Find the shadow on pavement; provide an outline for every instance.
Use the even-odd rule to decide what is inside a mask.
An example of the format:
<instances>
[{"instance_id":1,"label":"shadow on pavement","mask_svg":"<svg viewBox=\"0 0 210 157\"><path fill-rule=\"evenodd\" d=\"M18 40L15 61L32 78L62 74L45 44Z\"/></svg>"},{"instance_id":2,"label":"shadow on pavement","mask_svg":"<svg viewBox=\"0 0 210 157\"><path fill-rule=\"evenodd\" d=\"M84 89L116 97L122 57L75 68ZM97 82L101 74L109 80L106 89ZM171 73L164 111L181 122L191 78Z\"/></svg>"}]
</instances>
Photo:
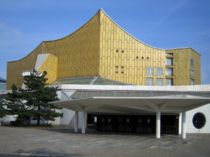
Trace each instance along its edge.
<instances>
[{"instance_id":1,"label":"shadow on pavement","mask_svg":"<svg viewBox=\"0 0 210 157\"><path fill-rule=\"evenodd\" d=\"M155 138L155 135L153 134L140 134L136 133L120 132L108 132L98 131L94 129L87 129L86 132L87 135L114 135L129 136L137 136L141 137L142 135L142 137ZM51 127L49 128L42 128L42 130L45 130L55 132L62 133L71 134L79 134L77 135L81 134L81 130L80 130L76 133L73 131L75 130L70 128L64 127Z\"/></svg>"},{"instance_id":2,"label":"shadow on pavement","mask_svg":"<svg viewBox=\"0 0 210 157\"><path fill-rule=\"evenodd\" d=\"M18 150L13 154L9 154L9 156L13 157L17 157L15 156L20 157L18 156L23 157L21 156L30 157L79 157L82 155L76 154L62 153L50 150L51 149L45 148L40 148L36 149L26 150L28 151L24 150L21 150L23 149ZM1 155L0 153L0 157L8 157L6 156L2 156L2 153ZM3 155L7 155L8 154L3 154Z\"/></svg>"}]
</instances>

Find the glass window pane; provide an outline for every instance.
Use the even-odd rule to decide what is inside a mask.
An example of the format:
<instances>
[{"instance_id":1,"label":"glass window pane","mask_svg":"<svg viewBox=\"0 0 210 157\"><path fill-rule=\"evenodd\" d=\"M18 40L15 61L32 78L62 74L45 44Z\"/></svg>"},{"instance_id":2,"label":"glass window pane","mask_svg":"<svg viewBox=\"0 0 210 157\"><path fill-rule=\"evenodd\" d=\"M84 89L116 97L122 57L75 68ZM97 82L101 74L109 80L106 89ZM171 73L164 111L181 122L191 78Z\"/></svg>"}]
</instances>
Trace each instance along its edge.
<instances>
[{"instance_id":1,"label":"glass window pane","mask_svg":"<svg viewBox=\"0 0 210 157\"><path fill-rule=\"evenodd\" d=\"M166 84L169 85L173 85L173 79L166 79Z\"/></svg>"},{"instance_id":2,"label":"glass window pane","mask_svg":"<svg viewBox=\"0 0 210 157\"><path fill-rule=\"evenodd\" d=\"M156 78L156 83L158 86L162 86L163 84L163 79L159 78L157 80Z\"/></svg>"},{"instance_id":3,"label":"glass window pane","mask_svg":"<svg viewBox=\"0 0 210 157\"><path fill-rule=\"evenodd\" d=\"M163 74L163 68L159 67L157 67L156 70L156 75L158 76L162 76Z\"/></svg>"},{"instance_id":4,"label":"glass window pane","mask_svg":"<svg viewBox=\"0 0 210 157\"><path fill-rule=\"evenodd\" d=\"M151 67L146 67L146 76L152 76L153 74L153 68Z\"/></svg>"},{"instance_id":5,"label":"glass window pane","mask_svg":"<svg viewBox=\"0 0 210 157\"><path fill-rule=\"evenodd\" d=\"M195 83L194 79L191 79L191 85L194 85Z\"/></svg>"},{"instance_id":6,"label":"glass window pane","mask_svg":"<svg viewBox=\"0 0 210 157\"><path fill-rule=\"evenodd\" d=\"M173 74L173 69L171 68L167 68L166 71L166 75L168 76L172 76Z\"/></svg>"},{"instance_id":7,"label":"glass window pane","mask_svg":"<svg viewBox=\"0 0 210 157\"><path fill-rule=\"evenodd\" d=\"M192 71L190 73L192 78L194 78L195 74L194 70L190 70Z\"/></svg>"},{"instance_id":8,"label":"glass window pane","mask_svg":"<svg viewBox=\"0 0 210 157\"><path fill-rule=\"evenodd\" d=\"M191 62L191 67L195 66L194 65L194 61L191 57L190 64Z\"/></svg>"},{"instance_id":9,"label":"glass window pane","mask_svg":"<svg viewBox=\"0 0 210 157\"><path fill-rule=\"evenodd\" d=\"M149 86L153 85L153 78L146 78L146 85L150 85Z\"/></svg>"},{"instance_id":10,"label":"glass window pane","mask_svg":"<svg viewBox=\"0 0 210 157\"><path fill-rule=\"evenodd\" d=\"M171 58L167 58L166 61L166 65L173 65L173 59Z\"/></svg>"}]
</instances>

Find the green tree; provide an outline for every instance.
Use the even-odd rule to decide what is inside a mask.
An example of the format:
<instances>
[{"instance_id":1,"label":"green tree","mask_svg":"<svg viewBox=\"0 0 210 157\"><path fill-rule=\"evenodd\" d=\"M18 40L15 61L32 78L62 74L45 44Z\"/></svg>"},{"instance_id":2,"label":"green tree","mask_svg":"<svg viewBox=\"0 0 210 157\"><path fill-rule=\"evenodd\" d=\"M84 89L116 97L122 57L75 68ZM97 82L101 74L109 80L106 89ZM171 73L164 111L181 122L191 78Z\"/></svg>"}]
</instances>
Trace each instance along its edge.
<instances>
[{"instance_id":1,"label":"green tree","mask_svg":"<svg viewBox=\"0 0 210 157\"><path fill-rule=\"evenodd\" d=\"M40 125L40 121L43 120L55 120L56 117L62 116L62 114L56 111L58 110L55 109L61 109L54 105L55 104L50 104L49 102L58 100L56 92L58 87L54 87L48 86L47 81L47 77L46 79L47 72L40 73L35 70L28 75L29 76L24 76L23 81L24 87L22 88L17 88L14 84L12 87L12 92L7 94L5 103L6 103L8 110L8 112L12 115L17 115L17 121L24 122L28 122L32 118L37 120L37 125Z\"/></svg>"},{"instance_id":2,"label":"green tree","mask_svg":"<svg viewBox=\"0 0 210 157\"><path fill-rule=\"evenodd\" d=\"M31 108L28 104L27 106L27 100L25 100L25 90L18 88L14 85L12 85L11 90L6 96L4 100L4 104L6 104L7 108L7 113L10 115L15 115L17 119L16 118L16 123L19 124L29 125L30 116L32 116L31 112Z\"/></svg>"},{"instance_id":3,"label":"green tree","mask_svg":"<svg viewBox=\"0 0 210 157\"><path fill-rule=\"evenodd\" d=\"M6 117L7 111L5 107L5 103L3 97L0 96L0 118L4 117L5 115Z\"/></svg>"}]
</instances>

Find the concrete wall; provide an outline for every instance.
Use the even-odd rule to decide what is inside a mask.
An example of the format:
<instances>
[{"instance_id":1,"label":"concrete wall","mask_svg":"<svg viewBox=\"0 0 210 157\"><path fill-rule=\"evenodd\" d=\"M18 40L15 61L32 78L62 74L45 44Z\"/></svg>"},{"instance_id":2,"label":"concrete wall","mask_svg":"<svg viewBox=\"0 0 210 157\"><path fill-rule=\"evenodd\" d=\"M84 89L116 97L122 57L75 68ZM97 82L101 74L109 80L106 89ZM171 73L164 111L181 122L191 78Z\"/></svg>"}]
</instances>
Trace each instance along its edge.
<instances>
[{"instance_id":1,"label":"concrete wall","mask_svg":"<svg viewBox=\"0 0 210 157\"><path fill-rule=\"evenodd\" d=\"M187 128L187 133L210 133L210 104L207 104L207 105L197 108L187 112L186 116ZM61 118L60 119L60 125L67 125L72 128L73 128L74 124L74 118L75 112L71 110L66 109L62 109L62 111L64 114L65 115ZM195 128L192 121L193 120L193 116L199 112L205 114L206 122L203 128L199 129ZM79 123L78 127L81 128L81 112L79 112Z\"/></svg>"},{"instance_id":2,"label":"concrete wall","mask_svg":"<svg viewBox=\"0 0 210 157\"><path fill-rule=\"evenodd\" d=\"M210 133L210 104L207 104L207 105L197 108L187 112L186 116L187 128L187 133ZM63 113L63 117L59 118L58 119L57 117L55 121L51 121L49 122L53 125L65 125L71 127L69 128L73 128L74 124L74 120L75 112L71 110L64 108L63 109L59 111ZM193 116L199 112L205 114L206 122L203 128L199 129L195 128L192 121L193 120ZM8 123L15 120L14 116L7 116L5 117L0 119L0 121L6 122ZM81 128L81 112L79 112L79 123L78 127Z\"/></svg>"},{"instance_id":3,"label":"concrete wall","mask_svg":"<svg viewBox=\"0 0 210 157\"><path fill-rule=\"evenodd\" d=\"M187 126L187 133L210 133L210 104L207 104L207 105L197 108L187 112L186 118ZM203 128L199 129L195 128L192 121L193 120L193 116L197 113L199 113L197 112L203 113L206 119L206 122Z\"/></svg>"}]
</instances>

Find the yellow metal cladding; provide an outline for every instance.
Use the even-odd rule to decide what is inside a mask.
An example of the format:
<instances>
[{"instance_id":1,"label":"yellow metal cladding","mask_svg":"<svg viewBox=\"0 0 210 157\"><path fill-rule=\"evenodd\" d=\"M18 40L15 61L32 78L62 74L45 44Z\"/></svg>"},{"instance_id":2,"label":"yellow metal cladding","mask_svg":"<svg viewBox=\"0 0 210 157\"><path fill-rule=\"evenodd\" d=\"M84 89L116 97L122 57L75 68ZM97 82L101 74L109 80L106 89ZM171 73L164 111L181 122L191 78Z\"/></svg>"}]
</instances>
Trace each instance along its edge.
<instances>
[{"instance_id":1,"label":"yellow metal cladding","mask_svg":"<svg viewBox=\"0 0 210 157\"><path fill-rule=\"evenodd\" d=\"M27 56L20 60L16 61L8 62L7 67L7 89L10 89L13 84L18 85L16 86L21 87L22 83L22 72L26 71L30 71L35 67L37 55L41 53L42 51L41 44Z\"/></svg>"},{"instance_id":2,"label":"yellow metal cladding","mask_svg":"<svg viewBox=\"0 0 210 157\"><path fill-rule=\"evenodd\" d=\"M133 37L125 31L115 23L105 14L101 11L101 16L100 47L100 65L99 72L100 76L104 77L109 79L116 80L132 84L137 84L144 85L145 83L146 75L145 77L146 71L146 67L153 67L154 69L157 67L165 68L165 50L158 49L144 44ZM154 74L151 78L157 78Z\"/></svg>"},{"instance_id":3,"label":"yellow metal cladding","mask_svg":"<svg viewBox=\"0 0 210 157\"><path fill-rule=\"evenodd\" d=\"M55 54L53 55L58 56L58 61L57 78L59 79L71 77L90 76L94 76L98 75L99 61L99 35L100 27L99 14L95 16L83 26L78 30L74 33L62 39L43 43L43 52L48 53Z\"/></svg>"},{"instance_id":4,"label":"yellow metal cladding","mask_svg":"<svg viewBox=\"0 0 210 157\"><path fill-rule=\"evenodd\" d=\"M198 53L191 49L180 49L166 50L154 48L139 41L125 31L101 10L92 18L88 22L75 32L70 35L58 40L50 41L44 41L26 57L18 61L8 62L7 73L7 88L9 89L13 83L21 87L22 81L21 73L25 71L31 71L35 66L38 54L51 54L51 56L41 68L40 71L47 70L48 74L49 83L55 81L53 80L73 77L94 76L100 76L108 79L115 80L131 84L145 85L147 78L153 78L153 85L156 85L156 78L163 78L166 85L166 72L167 68L165 64L167 53L173 53L174 64L172 67L174 70L174 75L169 78L173 78L174 85L186 85L190 84L192 80L197 84L200 84L200 57ZM153 76L148 77L146 75L146 68L151 66L154 70ZM156 68L163 68L163 76L156 76ZM190 65L190 60L193 58L195 64L193 68L194 74L193 79L191 75L193 69Z\"/></svg>"},{"instance_id":5,"label":"yellow metal cladding","mask_svg":"<svg viewBox=\"0 0 210 157\"><path fill-rule=\"evenodd\" d=\"M57 57L58 57L57 71L53 73L57 73L57 79L68 78L66 77L87 76L94 76L98 75L99 63L99 46L100 40L99 42L100 20L100 15L96 14L93 18L91 18L88 22L75 32L70 35L58 40L52 41L45 41L40 44L37 48L24 58L18 61L8 62L7 71L7 88L10 89L12 84L16 84L19 88L22 84L22 72L27 71L31 71L35 67L36 61L38 54L42 54L49 53ZM53 78L48 78L49 80L53 80ZM47 74L50 76L52 74Z\"/></svg>"},{"instance_id":6,"label":"yellow metal cladding","mask_svg":"<svg viewBox=\"0 0 210 157\"><path fill-rule=\"evenodd\" d=\"M191 70L190 68L191 71L193 68L194 72L194 78L195 84L199 85L200 83L201 85L201 73L200 68L201 70L200 59L200 54L195 51L196 50L190 49L191 53L190 51L191 57L194 61L194 66L191 66ZM191 75L191 79L193 78Z\"/></svg>"},{"instance_id":7,"label":"yellow metal cladding","mask_svg":"<svg viewBox=\"0 0 210 157\"><path fill-rule=\"evenodd\" d=\"M55 81L56 81L57 77L57 72L58 58L55 56L51 54L48 54L47 59L45 61L38 70L40 72L47 71L47 79L48 77L47 83L51 84L52 83Z\"/></svg>"},{"instance_id":8,"label":"yellow metal cladding","mask_svg":"<svg viewBox=\"0 0 210 157\"><path fill-rule=\"evenodd\" d=\"M194 50L190 48L184 48L180 49L176 49L166 50L167 53L172 53L173 55L174 65L173 63L174 74L173 79L174 77L174 85L189 85L191 84L191 80L194 80L194 84L199 84L201 83L200 74L200 54L199 54ZM191 60L193 60L194 64L195 65L191 65ZM194 74L193 74L194 76L190 75L192 70Z\"/></svg>"}]
</instances>

